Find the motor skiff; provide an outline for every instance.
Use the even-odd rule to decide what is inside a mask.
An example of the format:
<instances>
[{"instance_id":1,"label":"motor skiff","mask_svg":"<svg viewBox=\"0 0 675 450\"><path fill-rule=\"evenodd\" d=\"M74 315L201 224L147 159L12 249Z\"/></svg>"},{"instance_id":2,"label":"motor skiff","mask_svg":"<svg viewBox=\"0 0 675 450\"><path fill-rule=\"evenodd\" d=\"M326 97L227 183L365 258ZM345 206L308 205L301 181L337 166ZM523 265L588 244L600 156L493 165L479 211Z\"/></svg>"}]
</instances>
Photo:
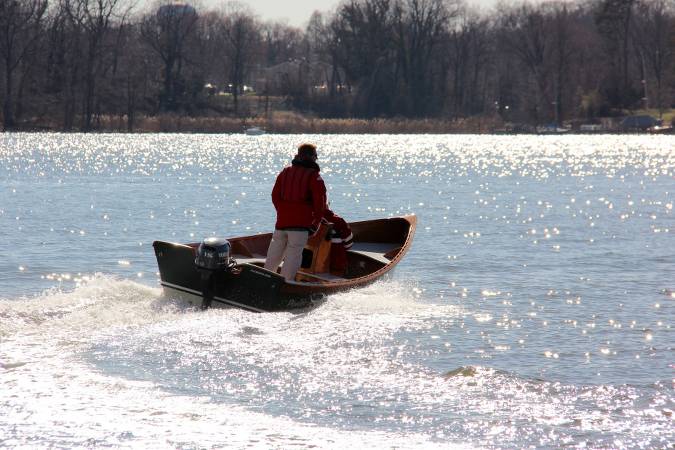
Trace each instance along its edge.
<instances>
[{"instance_id":1,"label":"motor skiff","mask_svg":"<svg viewBox=\"0 0 675 450\"><path fill-rule=\"evenodd\" d=\"M411 246L416 226L416 216L403 216L350 223L353 234L353 246L347 252L347 273L334 273L329 265L330 259L330 242L327 238L331 224L323 223L319 230L309 241L303 252L303 264L294 281L286 281L281 275L263 268L272 233L223 239L219 238L209 238L200 243L185 244L155 241L153 245L159 268L161 284L168 295L182 297L193 304L204 307L236 307L255 312L278 311L309 307L316 300L329 294L363 286L373 282L391 270L402 258Z\"/></svg>"}]
</instances>

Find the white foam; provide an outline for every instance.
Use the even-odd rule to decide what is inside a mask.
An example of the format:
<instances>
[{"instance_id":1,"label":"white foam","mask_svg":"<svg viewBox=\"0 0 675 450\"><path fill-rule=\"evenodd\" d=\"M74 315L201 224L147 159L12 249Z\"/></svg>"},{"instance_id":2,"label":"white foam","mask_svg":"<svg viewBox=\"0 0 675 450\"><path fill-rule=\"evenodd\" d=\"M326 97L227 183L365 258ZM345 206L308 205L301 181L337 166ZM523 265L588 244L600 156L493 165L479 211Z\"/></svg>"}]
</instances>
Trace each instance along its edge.
<instances>
[{"instance_id":1,"label":"white foam","mask_svg":"<svg viewBox=\"0 0 675 450\"><path fill-rule=\"evenodd\" d=\"M157 316L176 308L176 303L160 302L162 290L127 280L99 274L84 279L73 291L64 291L56 289L48 290L35 297L9 300L0 300L0 315L3 319L0 325L0 336L10 336L16 334L29 334L34 333L58 335L74 332L85 333L117 325L129 325L150 322Z\"/></svg>"},{"instance_id":2,"label":"white foam","mask_svg":"<svg viewBox=\"0 0 675 450\"><path fill-rule=\"evenodd\" d=\"M375 431L358 431L334 429L302 423L283 417L274 417L250 411L240 406L211 402L208 398L173 395L157 389L150 383L127 381L100 375L83 364L70 364L67 369L58 369L53 363L48 367L18 370L11 374L5 374L3 384L25 394L24 401L14 400L12 407L0 419L0 431L4 436L3 444L13 448L51 446L74 448L91 448L95 442L121 448L211 448L225 446L229 448L286 448L290 446L330 448L421 448L460 448L432 442L424 434ZM4 402L4 395L0 392L0 400Z\"/></svg>"},{"instance_id":3,"label":"white foam","mask_svg":"<svg viewBox=\"0 0 675 450\"><path fill-rule=\"evenodd\" d=\"M343 448L348 447L449 448L430 441L429 435L378 430L368 431L342 430L251 411L243 406L211 401L205 397L181 395L160 389L152 382L135 381L105 374L81 357L81 352L106 339L124 343L127 327L136 336L148 336L170 348L182 350L195 345L201 334L208 340L219 339L234 350L241 346L242 338L234 339L242 329L255 337L247 351L264 353L264 364L273 367L280 361L300 367L310 363L314 376L331 365L329 360L317 365L304 358L324 354L318 351L337 339L360 340L380 339L378 333L389 334L412 316L401 312L417 312L424 307L405 294L404 286L384 284L337 296L311 313L254 314L237 310L212 310L204 312L188 309L163 297L160 290L126 280L97 275L70 292L49 291L35 298L0 302L3 316L13 318L11 328L3 324L3 331L8 337L0 352L2 363L2 385L0 403L7 407L0 420L0 433L4 436L3 444L11 447L56 446L87 449L96 443L124 448L197 447L215 447L219 446L264 448L298 446L318 446L324 448ZM354 352L333 354L335 360L355 358ZM208 360L210 355L192 355ZM271 351L284 348L283 354Z\"/></svg>"}]
</instances>

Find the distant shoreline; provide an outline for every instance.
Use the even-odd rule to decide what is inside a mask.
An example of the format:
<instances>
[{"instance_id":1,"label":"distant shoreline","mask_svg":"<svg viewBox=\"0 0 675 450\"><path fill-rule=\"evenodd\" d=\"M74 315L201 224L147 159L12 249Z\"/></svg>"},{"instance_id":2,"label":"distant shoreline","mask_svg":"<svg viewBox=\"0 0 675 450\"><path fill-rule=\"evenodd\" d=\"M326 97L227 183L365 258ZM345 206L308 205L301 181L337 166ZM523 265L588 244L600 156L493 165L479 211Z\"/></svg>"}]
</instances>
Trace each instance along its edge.
<instances>
[{"instance_id":1,"label":"distant shoreline","mask_svg":"<svg viewBox=\"0 0 675 450\"><path fill-rule=\"evenodd\" d=\"M263 134L460 134L527 135L594 134L650 134L650 131L611 129L606 128L592 131L587 131L576 129L557 130L505 123L497 117L487 117L477 116L452 120L442 119L415 119L393 118L359 119L318 118L287 112L271 114L268 118L194 117L175 115L141 116L135 119L131 128L126 116L106 116L99 119L95 133L147 134L152 133L245 134L248 129L254 134L257 129ZM56 124L32 124L28 122L9 132L81 132L77 129L64 131ZM673 128L655 131L660 134L672 134Z\"/></svg>"},{"instance_id":2,"label":"distant shoreline","mask_svg":"<svg viewBox=\"0 0 675 450\"><path fill-rule=\"evenodd\" d=\"M260 117L237 118L229 117L193 117L169 114L154 116L144 116L136 118L130 127L126 116L110 116L102 117L96 127L96 133L198 133L217 134L228 133L232 134L245 133L247 129L257 128L267 134L446 134L450 133L481 134L488 133L501 125L499 121L491 118L477 118L452 120L434 119L405 119L401 118L373 119L359 119L317 118L289 112L272 113L268 118ZM55 123L41 124L27 122L11 131L28 132L61 132L65 131ZM67 131L76 132L81 130L74 129Z\"/></svg>"}]
</instances>

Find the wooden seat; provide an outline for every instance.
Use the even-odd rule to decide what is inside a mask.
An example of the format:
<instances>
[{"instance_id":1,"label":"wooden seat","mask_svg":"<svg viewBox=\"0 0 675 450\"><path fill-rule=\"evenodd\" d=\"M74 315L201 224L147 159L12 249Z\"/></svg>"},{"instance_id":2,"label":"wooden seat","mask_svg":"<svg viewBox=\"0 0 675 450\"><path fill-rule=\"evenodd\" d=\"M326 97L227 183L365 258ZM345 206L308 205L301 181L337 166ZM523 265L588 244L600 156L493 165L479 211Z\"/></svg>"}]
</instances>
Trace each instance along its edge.
<instances>
[{"instance_id":1,"label":"wooden seat","mask_svg":"<svg viewBox=\"0 0 675 450\"><path fill-rule=\"evenodd\" d=\"M358 254L382 263L386 265L390 263L392 259L396 256L401 249L400 245L393 243L382 243L360 242L355 242L350 250L348 250L349 253Z\"/></svg>"},{"instance_id":2,"label":"wooden seat","mask_svg":"<svg viewBox=\"0 0 675 450\"><path fill-rule=\"evenodd\" d=\"M307 282L324 282L322 283L331 282L342 281L347 280L343 277L334 275L330 273L314 273L312 274L299 271L296 276L296 281Z\"/></svg>"},{"instance_id":3,"label":"wooden seat","mask_svg":"<svg viewBox=\"0 0 675 450\"><path fill-rule=\"evenodd\" d=\"M320 273L326 273L330 271L330 256L331 242L327 238L328 234L332 228L332 223L322 222L317 232L312 236L309 239L304 249L311 254L311 261L309 265L303 265L302 271L309 274Z\"/></svg>"}]
</instances>

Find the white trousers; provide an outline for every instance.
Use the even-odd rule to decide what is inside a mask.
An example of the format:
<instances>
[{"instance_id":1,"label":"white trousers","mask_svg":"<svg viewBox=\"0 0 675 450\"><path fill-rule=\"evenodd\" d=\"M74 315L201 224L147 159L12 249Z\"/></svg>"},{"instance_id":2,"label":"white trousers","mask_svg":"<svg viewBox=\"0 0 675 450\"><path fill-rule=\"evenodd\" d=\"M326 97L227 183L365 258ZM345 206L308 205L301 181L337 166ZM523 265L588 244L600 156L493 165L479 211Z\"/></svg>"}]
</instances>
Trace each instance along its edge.
<instances>
[{"instance_id":1,"label":"white trousers","mask_svg":"<svg viewBox=\"0 0 675 450\"><path fill-rule=\"evenodd\" d=\"M293 281L302 261L302 251L308 240L309 235L308 231L275 230L272 237L267 253L265 265L265 269L275 272L283 260L283 265L281 271L281 275L288 281Z\"/></svg>"}]
</instances>

